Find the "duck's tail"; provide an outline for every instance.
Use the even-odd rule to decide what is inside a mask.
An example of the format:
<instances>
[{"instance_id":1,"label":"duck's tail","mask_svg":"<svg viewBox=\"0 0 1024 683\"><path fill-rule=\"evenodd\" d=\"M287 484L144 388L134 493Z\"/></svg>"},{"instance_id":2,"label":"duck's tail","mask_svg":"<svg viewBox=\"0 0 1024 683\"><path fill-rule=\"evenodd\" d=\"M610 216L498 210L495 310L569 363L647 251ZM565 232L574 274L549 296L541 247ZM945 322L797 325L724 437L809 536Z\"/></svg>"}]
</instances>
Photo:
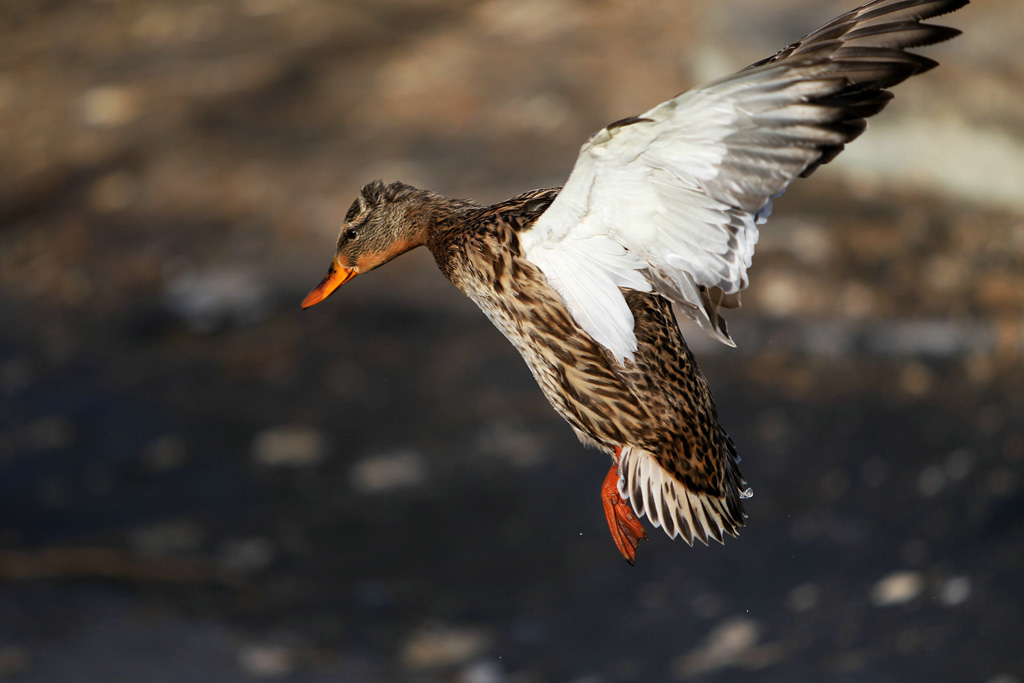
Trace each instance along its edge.
<instances>
[{"instance_id":1,"label":"duck's tail","mask_svg":"<svg viewBox=\"0 0 1024 683\"><path fill-rule=\"evenodd\" d=\"M722 543L726 534L736 536L746 517L741 500L752 497L752 493L739 470L736 452L731 440L723 433L725 469L720 495L692 490L665 470L654 455L640 447L627 446L622 448L618 462L619 475L618 486L619 494L630 501L631 506L638 517L646 516L655 528L662 527L670 538L680 537L691 547L695 539L708 545L708 538Z\"/></svg>"}]
</instances>

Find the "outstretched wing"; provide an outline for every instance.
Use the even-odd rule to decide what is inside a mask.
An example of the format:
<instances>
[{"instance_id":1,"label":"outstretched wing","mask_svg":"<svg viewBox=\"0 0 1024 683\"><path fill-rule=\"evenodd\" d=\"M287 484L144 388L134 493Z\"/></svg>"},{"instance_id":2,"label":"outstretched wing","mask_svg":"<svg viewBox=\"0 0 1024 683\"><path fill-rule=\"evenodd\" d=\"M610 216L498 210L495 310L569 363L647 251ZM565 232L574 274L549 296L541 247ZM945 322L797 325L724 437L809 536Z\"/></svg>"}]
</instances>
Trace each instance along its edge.
<instances>
[{"instance_id":1,"label":"outstretched wing","mask_svg":"<svg viewBox=\"0 0 1024 683\"><path fill-rule=\"evenodd\" d=\"M886 89L937 65L934 61L905 50L950 39L960 31L920 22L965 6L969 0L875 0L836 19L773 56L728 77L697 87L634 117L611 124L589 139L561 193L530 230L520 234L524 255L542 270L580 326L619 359L630 358L637 347L631 314L618 287L657 292L682 305L685 312L715 337L732 344L716 309L722 300L747 286L747 272L758 236L758 227L770 213L772 198L780 195L794 178L807 175L834 157L866 128L866 118L880 112L892 96Z\"/></svg>"}]
</instances>

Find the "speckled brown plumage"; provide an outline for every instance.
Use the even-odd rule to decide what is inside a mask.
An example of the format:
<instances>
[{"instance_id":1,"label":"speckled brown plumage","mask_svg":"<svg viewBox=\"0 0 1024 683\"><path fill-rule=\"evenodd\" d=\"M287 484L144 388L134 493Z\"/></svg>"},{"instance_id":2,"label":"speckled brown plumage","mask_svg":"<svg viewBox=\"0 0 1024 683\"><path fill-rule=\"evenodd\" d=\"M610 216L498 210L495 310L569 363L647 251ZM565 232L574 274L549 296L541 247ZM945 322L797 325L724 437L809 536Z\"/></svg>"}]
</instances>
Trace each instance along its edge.
<instances>
[{"instance_id":1,"label":"speckled brown plumage","mask_svg":"<svg viewBox=\"0 0 1024 683\"><path fill-rule=\"evenodd\" d=\"M531 191L491 207L456 210L442 217L426 243L442 272L480 307L522 355L551 404L583 441L609 453L628 443L652 454L666 471L693 492L724 500L723 531L734 535L745 519L739 493L745 488L732 442L719 423L711 392L684 340L669 301L656 294L622 290L635 319L638 350L633 360L619 365L609 352L576 326L557 293L546 282L539 269L520 255L517 232L528 229L559 190ZM700 534L684 534L684 538L704 540Z\"/></svg>"}]
</instances>

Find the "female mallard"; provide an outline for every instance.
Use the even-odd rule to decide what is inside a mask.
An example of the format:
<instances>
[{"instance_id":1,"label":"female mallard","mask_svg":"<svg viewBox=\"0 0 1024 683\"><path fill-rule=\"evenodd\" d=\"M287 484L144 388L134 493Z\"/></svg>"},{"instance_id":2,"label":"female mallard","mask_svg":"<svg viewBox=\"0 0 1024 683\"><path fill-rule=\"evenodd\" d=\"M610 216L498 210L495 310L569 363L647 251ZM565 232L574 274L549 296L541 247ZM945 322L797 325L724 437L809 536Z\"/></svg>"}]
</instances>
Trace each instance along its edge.
<instances>
[{"instance_id":1,"label":"female mallard","mask_svg":"<svg viewBox=\"0 0 1024 683\"><path fill-rule=\"evenodd\" d=\"M616 546L631 564L644 531L639 516L689 543L736 534L746 518L741 500L749 495L731 440L720 425L712 396L677 326L672 303L718 340L733 346L719 309L737 307L761 224L788 183L834 158L891 99L888 88L937 64L905 49L952 39L959 31L920 22L965 6L969 0L875 0L836 19L778 53L735 74L683 93L643 114L610 124L589 139L563 189L534 190L487 208L399 183L366 185L347 214L337 242L337 254L325 279L304 299L303 308L316 304L357 274L368 272L416 246L427 245L443 274L474 301L520 352L549 401L583 442L611 454L614 463L601 488L605 512Z\"/></svg>"}]
</instances>

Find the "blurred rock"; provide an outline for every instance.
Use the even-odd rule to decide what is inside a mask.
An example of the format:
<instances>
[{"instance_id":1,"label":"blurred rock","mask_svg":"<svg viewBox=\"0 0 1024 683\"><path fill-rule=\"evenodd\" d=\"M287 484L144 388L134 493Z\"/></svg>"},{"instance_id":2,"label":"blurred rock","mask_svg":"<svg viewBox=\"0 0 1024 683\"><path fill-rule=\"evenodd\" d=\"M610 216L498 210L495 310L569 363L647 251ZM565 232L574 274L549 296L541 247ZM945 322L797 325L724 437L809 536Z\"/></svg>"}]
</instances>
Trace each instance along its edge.
<instances>
[{"instance_id":1,"label":"blurred rock","mask_svg":"<svg viewBox=\"0 0 1024 683\"><path fill-rule=\"evenodd\" d=\"M877 607L902 605L912 601L920 595L924 588L923 576L919 572L911 571L896 571L882 578L871 589L871 601Z\"/></svg>"},{"instance_id":2,"label":"blurred rock","mask_svg":"<svg viewBox=\"0 0 1024 683\"><path fill-rule=\"evenodd\" d=\"M81 114L83 122L90 126L103 127L115 127L130 123L138 116L140 95L135 89L127 86L117 86L109 85L94 88L86 92L81 99Z\"/></svg>"},{"instance_id":3,"label":"blurred rock","mask_svg":"<svg viewBox=\"0 0 1024 683\"><path fill-rule=\"evenodd\" d=\"M534 430L528 429L506 421L491 421L483 426L478 437L478 448L484 453L506 459L517 466L524 467L534 466L543 462L547 454L543 438Z\"/></svg>"},{"instance_id":4,"label":"blurred rock","mask_svg":"<svg viewBox=\"0 0 1024 683\"><path fill-rule=\"evenodd\" d=\"M472 662L461 669L456 678L456 683L501 683L504 679L504 674L501 666L496 661L486 660L480 661Z\"/></svg>"},{"instance_id":5,"label":"blurred rock","mask_svg":"<svg viewBox=\"0 0 1024 683\"><path fill-rule=\"evenodd\" d=\"M251 324L264 318L269 312L269 294L261 278L255 271L237 267L220 267L211 270L188 272L173 278L165 287L163 294L164 302L168 309L184 321L191 331L197 334L207 334L227 326Z\"/></svg>"},{"instance_id":6,"label":"blurred rock","mask_svg":"<svg viewBox=\"0 0 1024 683\"><path fill-rule=\"evenodd\" d=\"M312 428L288 426L268 429L255 437L252 447L252 456L259 464L272 467L306 467L319 464L326 456L326 439L320 431Z\"/></svg>"},{"instance_id":7,"label":"blurred rock","mask_svg":"<svg viewBox=\"0 0 1024 683\"><path fill-rule=\"evenodd\" d=\"M379 493L399 489L416 487L425 483L427 476L427 463L420 453L412 451L403 451L392 454L369 457L355 464L350 470L349 479L352 486L357 492L367 494Z\"/></svg>"},{"instance_id":8,"label":"blurred rock","mask_svg":"<svg viewBox=\"0 0 1024 683\"><path fill-rule=\"evenodd\" d=\"M467 662L483 654L491 647L492 637L487 631L480 629L459 628L443 626L431 626L419 629L410 636L402 651L401 660L404 667L412 671L456 666Z\"/></svg>"},{"instance_id":9,"label":"blurred rock","mask_svg":"<svg viewBox=\"0 0 1024 683\"><path fill-rule=\"evenodd\" d=\"M955 116L946 116L931 118L907 115L901 120L886 115L871 121L871 133L847 148L836 160L835 165L859 181L876 184L893 182L984 205L996 206L1017 212L1024 211L1024 196L1020 191L1020 179L1024 177L1024 142L1013 132L984 127Z\"/></svg>"},{"instance_id":10,"label":"blurred rock","mask_svg":"<svg viewBox=\"0 0 1024 683\"><path fill-rule=\"evenodd\" d=\"M713 672L723 668L737 664L739 659L754 647L760 636L760 629L755 620L745 617L731 617L719 623L708 635L703 645L690 653L679 658L673 663L673 672L677 678L687 678Z\"/></svg>"},{"instance_id":11,"label":"blurred rock","mask_svg":"<svg viewBox=\"0 0 1024 683\"><path fill-rule=\"evenodd\" d=\"M984 683L1021 683L1022 679L1015 675L1007 673L1001 673L990 678Z\"/></svg>"},{"instance_id":12,"label":"blurred rock","mask_svg":"<svg viewBox=\"0 0 1024 683\"><path fill-rule=\"evenodd\" d=\"M250 676L261 678L279 678L289 675L294 671L296 664L296 656L292 649L279 645L253 645L244 645L238 652L238 663L241 669Z\"/></svg>"},{"instance_id":13,"label":"blurred rock","mask_svg":"<svg viewBox=\"0 0 1024 683\"><path fill-rule=\"evenodd\" d=\"M972 590L972 586L970 578L966 576L956 576L950 578L943 582L939 590L939 598L942 603L947 606L957 606L966 602L970 597Z\"/></svg>"}]
</instances>

